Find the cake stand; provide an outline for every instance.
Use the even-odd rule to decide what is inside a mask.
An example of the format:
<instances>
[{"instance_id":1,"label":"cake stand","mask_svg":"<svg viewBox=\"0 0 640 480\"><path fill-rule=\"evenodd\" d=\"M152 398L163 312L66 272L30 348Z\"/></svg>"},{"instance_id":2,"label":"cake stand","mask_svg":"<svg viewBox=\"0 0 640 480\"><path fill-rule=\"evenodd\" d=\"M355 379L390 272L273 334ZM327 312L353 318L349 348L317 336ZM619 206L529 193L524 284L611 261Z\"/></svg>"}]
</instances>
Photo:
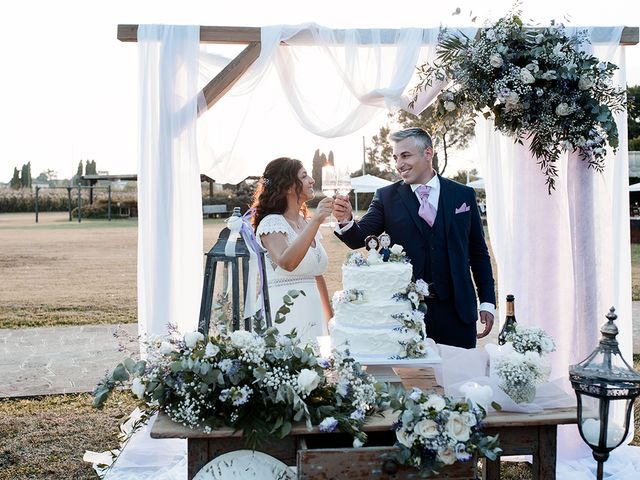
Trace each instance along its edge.
<instances>
[{"instance_id":1,"label":"cake stand","mask_svg":"<svg viewBox=\"0 0 640 480\"><path fill-rule=\"evenodd\" d=\"M355 360L365 367L367 372L375 377L377 381L382 382L398 383L401 379L394 371L395 367L405 368L410 367L415 368L428 367L442 362L437 346L431 339L427 339L427 356L421 358L399 359L388 359L363 356L364 355L354 356Z\"/></svg>"}]
</instances>

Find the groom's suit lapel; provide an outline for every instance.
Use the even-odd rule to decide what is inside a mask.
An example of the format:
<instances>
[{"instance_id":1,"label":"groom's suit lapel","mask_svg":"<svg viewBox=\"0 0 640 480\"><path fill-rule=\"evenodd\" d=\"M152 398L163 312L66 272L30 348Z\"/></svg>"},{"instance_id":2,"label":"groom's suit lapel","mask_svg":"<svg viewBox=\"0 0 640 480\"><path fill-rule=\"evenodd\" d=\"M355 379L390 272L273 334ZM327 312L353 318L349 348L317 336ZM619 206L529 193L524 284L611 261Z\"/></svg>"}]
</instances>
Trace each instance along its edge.
<instances>
[{"instance_id":1,"label":"groom's suit lapel","mask_svg":"<svg viewBox=\"0 0 640 480\"><path fill-rule=\"evenodd\" d=\"M454 200L452 197L453 193L450 188L450 184L448 180L440 176L439 175L440 185L440 194L438 204L438 214L442 214L445 227L445 234L447 237L452 223L454 212Z\"/></svg>"},{"instance_id":2,"label":"groom's suit lapel","mask_svg":"<svg viewBox=\"0 0 640 480\"><path fill-rule=\"evenodd\" d=\"M419 207L420 205L416 196L409 184L403 183L399 184L398 191L399 195L409 215L416 226L423 235L428 235L427 224L418 214Z\"/></svg>"}]
</instances>

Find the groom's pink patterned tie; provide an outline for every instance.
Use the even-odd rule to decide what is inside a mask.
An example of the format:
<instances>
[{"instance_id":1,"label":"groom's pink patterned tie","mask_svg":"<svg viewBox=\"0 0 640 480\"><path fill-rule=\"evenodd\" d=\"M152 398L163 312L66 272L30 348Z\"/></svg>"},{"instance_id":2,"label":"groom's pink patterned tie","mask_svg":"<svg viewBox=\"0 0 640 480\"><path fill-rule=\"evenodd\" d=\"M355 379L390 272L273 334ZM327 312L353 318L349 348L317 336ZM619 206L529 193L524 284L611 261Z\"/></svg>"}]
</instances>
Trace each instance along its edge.
<instances>
[{"instance_id":1,"label":"groom's pink patterned tie","mask_svg":"<svg viewBox=\"0 0 640 480\"><path fill-rule=\"evenodd\" d=\"M432 204L428 200L431 187L424 185L420 185L417 189L418 194L420 198L420 207L418 212L419 216L425 220L432 227L436 217L436 210Z\"/></svg>"}]
</instances>

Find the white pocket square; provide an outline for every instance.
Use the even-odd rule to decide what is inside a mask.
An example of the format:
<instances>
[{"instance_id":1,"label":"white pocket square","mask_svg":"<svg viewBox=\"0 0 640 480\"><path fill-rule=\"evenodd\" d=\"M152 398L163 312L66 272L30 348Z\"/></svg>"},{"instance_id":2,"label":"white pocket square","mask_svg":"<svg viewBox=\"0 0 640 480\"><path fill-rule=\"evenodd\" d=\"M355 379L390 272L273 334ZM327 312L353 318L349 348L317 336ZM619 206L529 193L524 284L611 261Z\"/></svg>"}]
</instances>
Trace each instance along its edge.
<instances>
[{"instance_id":1,"label":"white pocket square","mask_svg":"<svg viewBox=\"0 0 640 480\"><path fill-rule=\"evenodd\" d=\"M465 201L460 207L456 208L454 214L457 214L466 212L470 211L470 206L467 205Z\"/></svg>"}]
</instances>

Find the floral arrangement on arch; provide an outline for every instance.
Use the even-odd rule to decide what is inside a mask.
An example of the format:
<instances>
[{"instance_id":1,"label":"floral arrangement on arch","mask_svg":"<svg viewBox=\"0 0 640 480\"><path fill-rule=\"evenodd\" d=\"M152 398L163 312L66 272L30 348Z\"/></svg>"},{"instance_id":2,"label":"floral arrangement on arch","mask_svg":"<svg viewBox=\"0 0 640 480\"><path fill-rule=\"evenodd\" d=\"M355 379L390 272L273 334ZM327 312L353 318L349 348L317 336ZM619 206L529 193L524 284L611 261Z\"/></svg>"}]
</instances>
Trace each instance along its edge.
<instances>
[{"instance_id":1,"label":"floral arrangement on arch","mask_svg":"<svg viewBox=\"0 0 640 480\"><path fill-rule=\"evenodd\" d=\"M102 407L112 389L126 385L140 401L142 409L150 411L162 410L176 423L210 432L225 426L242 431L246 444L252 448L271 436L282 438L288 434L295 422L305 422L308 430L317 424L322 431L339 430L354 436L354 446L361 446L366 440L366 435L361 429L366 417L378 411L378 390L383 388L351 358L340 352L327 359L320 358L311 345L302 345L294 332L281 336L276 328L272 327L261 333L240 330L206 337L201 332L188 332L182 337L157 338L146 342L147 360L128 358L114 369L94 390L94 406ZM299 292L290 290L288 297L295 298Z\"/></svg>"},{"instance_id":2,"label":"floral arrangement on arch","mask_svg":"<svg viewBox=\"0 0 640 480\"><path fill-rule=\"evenodd\" d=\"M482 421L486 415L486 410L481 404L469 399L456 399L433 392L424 392L416 387L409 391L391 390L391 408L400 412L396 426L396 446L398 450L396 457L399 463L419 468L421 477L428 477L436 474L446 466L457 462L467 462L482 456L494 461L502 450L498 446L498 436L485 436L481 430Z\"/></svg>"},{"instance_id":3,"label":"floral arrangement on arch","mask_svg":"<svg viewBox=\"0 0 640 480\"><path fill-rule=\"evenodd\" d=\"M527 403L534 400L536 385L543 383L549 378L551 368L547 355L555 350L555 344L552 338L541 328L524 326L516 324L514 329L506 333L506 341L512 346L513 351L497 359L494 368L500 382L500 387L517 403Z\"/></svg>"},{"instance_id":4,"label":"floral arrangement on arch","mask_svg":"<svg viewBox=\"0 0 640 480\"><path fill-rule=\"evenodd\" d=\"M419 80L414 90L415 99L420 91L435 81L452 81L451 86L442 91L437 98L437 115L444 118L464 112L481 112L487 118L492 117L497 130L516 139L521 145L526 138L530 140L530 151L536 158L545 177L549 193L554 189L558 171L555 163L563 151L577 151L590 167L598 171L603 170L607 144L615 149L618 145L618 133L613 114L625 109L625 90L613 86L612 79L617 66L600 60L585 51L590 41L587 30L570 35L561 23L542 28L524 27L517 5L505 16L479 30L475 38L470 38L459 31L441 30L435 62L419 67Z\"/></svg>"}]
</instances>

